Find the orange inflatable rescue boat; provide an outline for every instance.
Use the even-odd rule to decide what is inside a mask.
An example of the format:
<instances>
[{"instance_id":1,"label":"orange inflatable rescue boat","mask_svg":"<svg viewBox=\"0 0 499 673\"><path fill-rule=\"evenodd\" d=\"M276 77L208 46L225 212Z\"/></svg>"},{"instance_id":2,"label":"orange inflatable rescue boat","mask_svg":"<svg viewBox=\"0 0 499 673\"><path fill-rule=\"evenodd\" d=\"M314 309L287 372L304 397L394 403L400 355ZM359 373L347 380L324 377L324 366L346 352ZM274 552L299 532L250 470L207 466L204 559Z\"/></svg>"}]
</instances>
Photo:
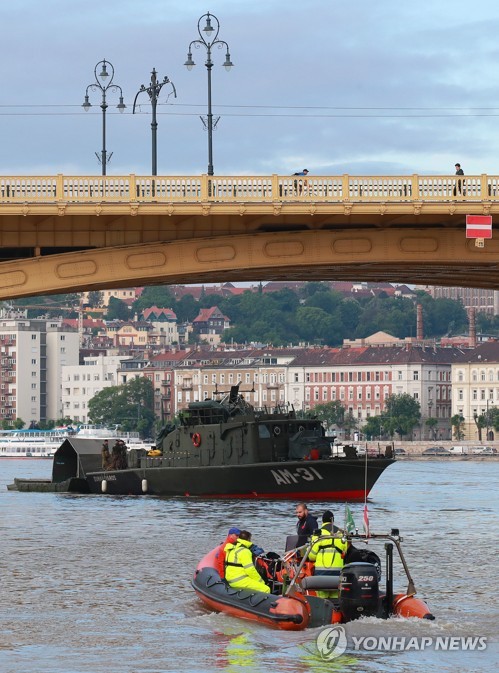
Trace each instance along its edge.
<instances>
[{"instance_id":1,"label":"orange inflatable rescue boat","mask_svg":"<svg viewBox=\"0 0 499 673\"><path fill-rule=\"evenodd\" d=\"M424 600L416 598L416 590L401 548L402 539L397 528L389 534L371 534L368 539L360 534L346 535L351 544L345 560L345 564L337 576L313 575L314 566L308 559L312 543L297 547L297 536L288 537L286 546L288 550L281 559L275 553L256 558L257 568L271 589L271 594L252 590L232 588L220 575L220 557L223 553L223 544L214 548L198 563L192 582L192 586L203 603L210 609L284 630L300 630L338 623L344 623L366 616L385 618L393 616L435 619ZM394 593L393 582L393 549L397 551L408 581L405 593ZM382 571L380 557L370 549L353 546L357 544L384 542L385 572L384 587L380 586ZM323 599L318 593L328 592L331 597Z\"/></svg>"}]
</instances>

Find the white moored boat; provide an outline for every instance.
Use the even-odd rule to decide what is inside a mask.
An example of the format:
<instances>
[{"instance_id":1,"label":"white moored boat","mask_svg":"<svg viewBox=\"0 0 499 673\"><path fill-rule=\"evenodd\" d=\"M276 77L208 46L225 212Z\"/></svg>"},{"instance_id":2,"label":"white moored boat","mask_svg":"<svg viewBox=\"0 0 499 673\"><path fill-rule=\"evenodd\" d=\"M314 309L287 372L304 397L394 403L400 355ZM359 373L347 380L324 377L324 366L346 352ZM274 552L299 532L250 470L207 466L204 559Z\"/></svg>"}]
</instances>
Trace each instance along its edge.
<instances>
[{"instance_id":1,"label":"white moored boat","mask_svg":"<svg viewBox=\"0 0 499 673\"><path fill-rule=\"evenodd\" d=\"M151 445L142 442L138 433L125 433L100 425L83 424L77 428L66 427L49 430L30 429L22 430L0 430L0 457L13 458L35 457L40 458L52 458L55 452L68 437L109 440L122 439L129 448L143 448L149 450Z\"/></svg>"}]
</instances>

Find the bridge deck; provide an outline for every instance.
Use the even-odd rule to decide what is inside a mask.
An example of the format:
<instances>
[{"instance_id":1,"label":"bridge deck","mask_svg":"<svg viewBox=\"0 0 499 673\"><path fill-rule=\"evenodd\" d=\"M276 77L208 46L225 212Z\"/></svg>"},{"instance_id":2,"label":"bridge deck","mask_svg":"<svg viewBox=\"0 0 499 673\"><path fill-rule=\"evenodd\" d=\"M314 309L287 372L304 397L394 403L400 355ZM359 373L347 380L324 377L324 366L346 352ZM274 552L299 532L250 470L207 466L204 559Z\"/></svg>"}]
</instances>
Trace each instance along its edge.
<instances>
[{"instance_id":1,"label":"bridge deck","mask_svg":"<svg viewBox=\"0 0 499 673\"><path fill-rule=\"evenodd\" d=\"M16 203L117 203L229 203L252 202L279 203L343 202L361 203L378 202L417 203L421 202L478 201L499 202L499 176L480 175L476 176L352 176L348 175L311 177L291 176L157 176L66 176L61 174L56 176L0 176L0 205Z\"/></svg>"},{"instance_id":2,"label":"bridge deck","mask_svg":"<svg viewBox=\"0 0 499 673\"><path fill-rule=\"evenodd\" d=\"M162 283L219 282L223 280L300 279L388 280L404 282L499 288L499 240L495 238L479 248L465 234L465 214L499 215L499 176L236 176L59 176L0 176L0 299L41 294Z\"/></svg>"}]
</instances>

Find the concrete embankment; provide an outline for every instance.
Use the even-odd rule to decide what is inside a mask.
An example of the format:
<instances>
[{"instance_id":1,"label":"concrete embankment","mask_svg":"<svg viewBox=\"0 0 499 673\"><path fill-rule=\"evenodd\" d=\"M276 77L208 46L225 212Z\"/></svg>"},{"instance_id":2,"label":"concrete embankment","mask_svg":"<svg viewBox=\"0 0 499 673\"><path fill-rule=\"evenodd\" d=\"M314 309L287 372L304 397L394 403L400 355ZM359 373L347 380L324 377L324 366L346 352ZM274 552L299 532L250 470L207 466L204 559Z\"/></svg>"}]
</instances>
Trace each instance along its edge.
<instances>
[{"instance_id":1,"label":"concrete embankment","mask_svg":"<svg viewBox=\"0 0 499 673\"><path fill-rule=\"evenodd\" d=\"M455 441L396 441L392 443L388 441L356 443L357 446L367 447L369 452L378 452L385 453L385 448L392 445L394 450L403 449L405 453L397 453L396 458L404 460L429 460L442 459L440 460L493 461L499 459L499 442L489 442L485 443L471 442L459 442ZM448 454L444 453L437 455L424 455L423 452L432 447L442 447L450 451L452 447L462 447L462 452L458 451L452 452ZM496 449L497 453L480 453L481 448L486 449Z\"/></svg>"}]
</instances>

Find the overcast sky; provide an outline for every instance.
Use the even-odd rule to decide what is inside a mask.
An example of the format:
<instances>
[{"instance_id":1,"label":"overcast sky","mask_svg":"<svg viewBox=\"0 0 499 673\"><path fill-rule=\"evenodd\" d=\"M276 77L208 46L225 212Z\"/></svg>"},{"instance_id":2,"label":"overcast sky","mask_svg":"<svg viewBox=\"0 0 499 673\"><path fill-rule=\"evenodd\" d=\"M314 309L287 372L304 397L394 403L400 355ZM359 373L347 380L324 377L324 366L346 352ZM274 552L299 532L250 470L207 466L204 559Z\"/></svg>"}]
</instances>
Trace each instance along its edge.
<instances>
[{"instance_id":1,"label":"overcast sky","mask_svg":"<svg viewBox=\"0 0 499 673\"><path fill-rule=\"evenodd\" d=\"M214 50L213 87L214 114L222 116L214 135L214 174L289 174L307 167L313 175L370 174L453 173L456 160L461 163L466 174L499 173L499 3L491 0L447 0L411 2L396 0L218 0L208 3L195 0L3 0L0 10L0 97L1 174L100 174L94 152L101 149L100 93L91 93L92 110L86 114L81 107L86 86L92 82L95 63L104 58L115 66L115 82L123 88L127 112L121 116L116 110L117 97L111 94L108 121L108 150L114 152L107 174L150 174L150 107L144 93L140 115L131 115L134 97L142 83L148 84L152 66L175 82L178 98L167 101L166 87L160 100L158 174L180 175L205 173L207 169L207 134L198 116L206 114L207 84L204 50L192 52L197 65L190 73L184 66L189 42L197 37L197 20L209 9L221 22L220 38L228 42L234 67L228 74L223 68L224 50Z\"/></svg>"}]
</instances>

